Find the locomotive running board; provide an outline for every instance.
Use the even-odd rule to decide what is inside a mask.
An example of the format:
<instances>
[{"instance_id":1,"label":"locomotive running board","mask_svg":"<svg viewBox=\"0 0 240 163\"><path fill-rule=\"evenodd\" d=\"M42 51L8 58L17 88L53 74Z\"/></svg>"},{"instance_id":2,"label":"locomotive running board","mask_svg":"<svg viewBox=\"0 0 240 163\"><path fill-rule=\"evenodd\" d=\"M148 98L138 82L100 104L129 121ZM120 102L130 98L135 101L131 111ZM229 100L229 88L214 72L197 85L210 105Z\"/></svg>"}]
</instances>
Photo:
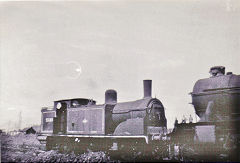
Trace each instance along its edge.
<instances>
[{"instance_id":1,"label":"locomotive running board","mask_svg":"<svg viewBox=\"0 0 240 163\"><path fill-rule=\"evenodd\" d=\"M108 135L46 135L49 136L55 136L70 137L74 137L78 138L76 137L80 138L78 137L82 138L80 137L89 138L109 138L113 139L120 138L141 138L145 139L145 140L148 145L148 137L146 136L141 135L137 136L138 135L132 136L124 136Z\"/></svg>"}]
</instances>

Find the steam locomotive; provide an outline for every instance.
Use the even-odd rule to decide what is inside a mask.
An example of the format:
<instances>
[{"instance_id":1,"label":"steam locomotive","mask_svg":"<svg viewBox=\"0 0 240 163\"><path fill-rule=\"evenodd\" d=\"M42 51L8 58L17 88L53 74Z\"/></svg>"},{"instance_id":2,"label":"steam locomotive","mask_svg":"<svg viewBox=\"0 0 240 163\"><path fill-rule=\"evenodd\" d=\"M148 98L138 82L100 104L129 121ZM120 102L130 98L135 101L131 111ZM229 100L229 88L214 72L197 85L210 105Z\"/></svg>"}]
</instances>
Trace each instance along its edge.
<instances>
[{"instance_id":1,"label":"steam locomotive","mask_svg":"<svg viewBox=\"0 0 240 163\"><path fill-rule=\"evenodd\" d=\"M89 149L93 150L118 151L119 156L120 155L119 151L123 151L125 156L134 152L142 151L143 153L147 154L151 151L156 153L164 150L160 150L163 146L161 143L161 137L166 136L167 128L167 120L166 120L164 107L159 99L151 97L152 85L152 80L143 80L144 90L144 98L134 101L119 103L117 101L117 92L114 90L107 90L105 93L105 103L101 105L96 105L96 100L80 98L55 101L53 109L43 108L42 111L42 123L41 128L42 134L38 137L41 142L46 141L46 149L52 149L57 148L63 151L65 148L83 152Z\"/></svg>"},{"instance_id":2,"label":"steam locomotive","mask_svg":"<svg viewBox=\"0 0 240 163\"><path fill-rule=\"evenodd\" d=\"M225 73L225 67L221 66L215 66L210 69L211 78L201 79L196 82L193 88L193 92L191 93L193 106L197 115L200 119L197 123L179 123L175 120L174 130L168 135L171 139L170 145L172 150L177 147L178 149L178 155L180 159L191 160L205 160L212 161L217 159L225 161L240 161L240 125L240 75L236 75L231 72Z\"/></svg>"},{"instance_id":3,"label":"steam locomotive","mask_svg":"<svg viewBox=\"0 0 240 163\"><path fill-rule=\"evenodd\" d=\"M54 102L53 108L42 108L42 113L41 134L37 137L41 142L46 143L46 149L72 150L82 152L89 150L117 151L117 155L137 156L140 152L140 155L148 159L158 155L160 159L167 158L171 160L207 160L213 160L217 157L224 160L240 160L239 155L239 145L240 132L239 128L240 116L240 75L236 75L229 72L225 75L225 67L221 66L215 66L210 69L211 78L197 80L191 93L193 106L201 121L194 123L188 123L184 122L180 123L176 120L172 132L167 132L167 123L164 107L160 100L151 96L152 86L152 80L143 80L144 94L144 98L134 101L117 103L117 91L108 89L105 93L105 103L101 105L97 105L95 100L82 98L59 100Z\"/></svg>"}]
</instances>

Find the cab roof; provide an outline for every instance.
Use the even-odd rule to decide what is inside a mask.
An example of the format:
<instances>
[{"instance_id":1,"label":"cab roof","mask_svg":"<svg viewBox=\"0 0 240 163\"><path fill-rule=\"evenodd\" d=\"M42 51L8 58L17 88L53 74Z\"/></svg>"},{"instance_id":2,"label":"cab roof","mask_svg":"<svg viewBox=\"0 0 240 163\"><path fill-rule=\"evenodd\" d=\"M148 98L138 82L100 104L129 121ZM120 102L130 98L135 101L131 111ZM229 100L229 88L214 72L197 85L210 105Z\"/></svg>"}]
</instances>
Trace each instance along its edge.
<instances>
[{"instance_id":1,"label":"cab roof","mask_svg":"<svg viewBox=\"0 0 240 163\"><path fill-rule=\"evenodd\" d=\"M71 101L75 100L80 101L84 101L89 100L90 101L97 102L95 100L84 98L74 98L70 99L64 99L55 101L53 102L58 102Z\"/></svg>"}]
</instances>

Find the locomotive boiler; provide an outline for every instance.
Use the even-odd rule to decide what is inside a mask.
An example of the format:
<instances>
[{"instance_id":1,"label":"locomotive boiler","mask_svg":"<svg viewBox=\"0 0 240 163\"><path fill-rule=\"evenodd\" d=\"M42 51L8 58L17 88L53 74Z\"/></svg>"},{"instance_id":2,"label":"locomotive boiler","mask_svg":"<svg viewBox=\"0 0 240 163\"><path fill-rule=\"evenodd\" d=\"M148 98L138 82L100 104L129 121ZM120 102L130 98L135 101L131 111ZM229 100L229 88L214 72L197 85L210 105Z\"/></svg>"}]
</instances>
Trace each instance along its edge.
<instances>
[{"instance_id":1,"label":"locomotive boiler","mask_svg":"<svg viewBox=\"0 0 240 163\"><path fill-rule=\"evenodd\" d=\"M231 72L225 73L225 67L221 66L215 66L210 69L211 78L201 79L196 82L193 88L193 92L191 93L192 99L192 103L195 109L196 114L199 116L200 120L196 123L186 123L184 122L179 124L177 120L172 133L169 134L171 139L171 146L172 150L177 147L179 150L179 156L186 159L207 160L212 161L218 159L222 160L239 161L239 142L240 134L239 130L240 118L240 75L236 75Z\"/></svg>"},{"instance_id":2,"label":"locomotive boiler","mask_svg":"<svg viewBox=\"0 0 240 163\"><path fill-rule=\"evenodd\" d=\"M54 104L53 108L42 108L42 118L41 133L38 137L41 142L45 143L48 150L57 148L61 150L68 149L82 152L88 149L94 150L117 151L120 156L119 150L128 154L129 154L135 151L141 151L146 154L154 152L160 154L158 150L162 150L163 146L161 142L167 131L167 120L166 120L164 107L159 99L151 97L152 85L152 80L143 80L144 94L144 98L135 101L125 102L117 102L117 92L114 90L107 90L105 93L105 103L101 105L97 105L95 101L91 99L79 98L54 101Z\"/></svg>"}]
</instances>

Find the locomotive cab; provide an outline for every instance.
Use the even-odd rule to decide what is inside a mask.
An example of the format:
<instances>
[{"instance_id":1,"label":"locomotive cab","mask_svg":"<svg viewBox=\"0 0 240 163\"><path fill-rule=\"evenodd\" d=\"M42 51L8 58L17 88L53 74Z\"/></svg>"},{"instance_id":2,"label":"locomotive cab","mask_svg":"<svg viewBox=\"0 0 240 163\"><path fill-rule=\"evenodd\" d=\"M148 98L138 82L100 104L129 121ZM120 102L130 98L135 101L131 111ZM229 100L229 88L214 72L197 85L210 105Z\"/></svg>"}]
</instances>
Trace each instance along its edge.
<instances>
[{"instance_id":1,"label":"locomotive cab","mask_svg":"<svg viewBox=\"0 0 240 163\"><path fill-rule=\"evenodd\" d=\"M82 106L87 107L85 106L96 105L96 101L95 101L91 99L80 98L76 98L74 99L69 99L54 101L54 106L52 107L43 107L41 111L42 113L41 129L41 133L46 134L53 134L51 133L58 134L66 134L67 132L67 112L68 108L74 108Z\"/></svg>"}]
</instances>

